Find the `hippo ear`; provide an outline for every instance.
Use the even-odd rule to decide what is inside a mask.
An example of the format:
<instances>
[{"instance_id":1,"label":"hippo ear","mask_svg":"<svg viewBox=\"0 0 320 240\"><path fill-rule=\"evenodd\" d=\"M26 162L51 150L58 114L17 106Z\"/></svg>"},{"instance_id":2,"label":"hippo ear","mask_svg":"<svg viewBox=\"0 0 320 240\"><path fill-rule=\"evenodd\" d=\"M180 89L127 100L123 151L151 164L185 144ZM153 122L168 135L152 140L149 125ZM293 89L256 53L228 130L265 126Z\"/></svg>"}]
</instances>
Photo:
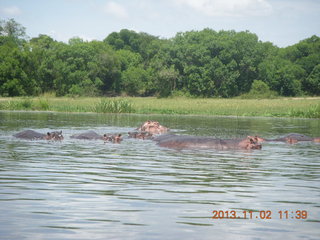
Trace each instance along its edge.
<instances>
[{"instance_id":1,"label":"hippo ear","mask_svg":"<svg viewBox=\"0 0 320 240\"><path fill-rule=\"evenodd\" d=\"M104 134L103 137L106 137L108 135Z\"/></svg>"},{"instance_id":2,"label":"hippo ear","mask_svg":"<svg viewBox=\"0 0 320 240\"><path fill-rule=\"evenodd\" d=\"M121 137L122 135L123 134L118 134L118 137Z\"/></svg>"},{"instance_id":3,"label":"hippo ear","mask_svg":"<svg viewBox=\"0 0 320 240\"><path fill-rule=\"evenodd\" d=\"M50 136L51 135L50 132L47 132L47 136Z\"/></svg>"}]
</instances>

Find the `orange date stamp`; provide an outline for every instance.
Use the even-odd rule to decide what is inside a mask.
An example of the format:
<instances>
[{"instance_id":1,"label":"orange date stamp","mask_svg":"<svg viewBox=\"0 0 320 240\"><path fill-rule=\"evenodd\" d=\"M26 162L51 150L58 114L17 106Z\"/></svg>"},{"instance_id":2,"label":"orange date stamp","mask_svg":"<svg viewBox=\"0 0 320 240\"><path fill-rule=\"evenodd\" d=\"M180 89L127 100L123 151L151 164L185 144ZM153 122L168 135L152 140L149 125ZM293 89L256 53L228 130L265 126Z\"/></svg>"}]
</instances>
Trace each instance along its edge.
<instances>
[{"instance_id":1,"label":"orange date stamp","mask_svg":"<svg viewBox=\"0 0 320 240\"><path fill-rule=\"evenodd\" d=\"M296 211L284 210L275 211L267 210L254 211L248 210L239 211L233 210L215 210L211 212L213 213L212 219L256 219L260 220L281 219L307 219L308 217L308 212L305 210L294 210Z\"/></svg>"}]
</instances>

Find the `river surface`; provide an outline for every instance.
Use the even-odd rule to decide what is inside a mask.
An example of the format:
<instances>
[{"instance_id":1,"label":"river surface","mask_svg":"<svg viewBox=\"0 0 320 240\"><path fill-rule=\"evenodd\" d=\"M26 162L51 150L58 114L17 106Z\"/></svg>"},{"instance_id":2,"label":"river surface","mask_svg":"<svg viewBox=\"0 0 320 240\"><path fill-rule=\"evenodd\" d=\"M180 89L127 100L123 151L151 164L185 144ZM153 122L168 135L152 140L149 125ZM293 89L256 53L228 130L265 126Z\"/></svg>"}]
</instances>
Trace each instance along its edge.
<instances>
[{"instance_id":1,"label":"river surface","mask_svg":"<svg viewBox=\"0 0 320 240\"><path fill-rule=\"evenodd\" d=\"M84 114L17 112L0 112L0 239L163 239L320 239L320 144L309 142L295 144L277 143L273 142L263 143L262 150L243 151L189 150L177 150L161 148L150 140L124 139L121 144L103 143L103 141L90 141L70 139L71 135L89 130L93 130L99 133L121 133L125 135L146 120L156 120L168 127L175 133L223 138L237 138L249 135L257 135L269 138L281 136L287 133L301 133L311 136L320 136L320 121L307 119L209 117L189 116ZM31 129L44 133L53 130L62 130L65 138L62 142L48 142L43 140L31 141L16 139L12 135L25 129ZM223 211L225 219L214 219L215 211Z\"/></svg>"}]
</instances>

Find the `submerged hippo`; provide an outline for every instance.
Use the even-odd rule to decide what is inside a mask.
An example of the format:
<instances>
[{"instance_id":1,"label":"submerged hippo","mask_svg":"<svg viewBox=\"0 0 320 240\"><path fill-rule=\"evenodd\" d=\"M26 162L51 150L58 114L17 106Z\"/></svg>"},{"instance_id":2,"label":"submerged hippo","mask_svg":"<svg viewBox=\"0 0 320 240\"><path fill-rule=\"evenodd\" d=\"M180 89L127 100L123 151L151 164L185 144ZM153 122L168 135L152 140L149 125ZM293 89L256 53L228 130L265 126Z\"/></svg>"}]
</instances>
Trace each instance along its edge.
<instances>
[{"instance_id":1,"label":"submerged hippo","mask_svg":"<svg viewBox=\"0 0 320 240\"><path fill-rule=\"evenodd\" d=\"M109 134L110 135L104 134L103 137L104 142L107 143L105 142L120 143L122 140L122 135L120 134L113 134L115 135Z\"/></svg>"},{"instance_id":2,"label":"submerged hippo","mask_svg":"<svg viewBox=\"0 0 320 240\"><path fill-rule=\"evenodd\" d=\"M63 134L62 136L62 131L59 131L49 132L46 134L39 133L35 131L31 130L26 130L24 131L23 131L13 135L14 137L19 138L31 140L40 140L42 139L47 140L51 140L60 141L64 139Z\"/></svg>"},{"instance_id":3,"label":"submerged hippo","mask_svg":"<svg viewBox=\"0 0 320 240\"><path fill-rule=\"evenodd\" d=\"M154 135L149 132L143 131L135 131L133 132L128 132L129 138L145 139L151 139L153 136Z\"/></svg>"},{"instance_id":4,"label":"submerged hippo","mask_svg":"<svg viewBox=\"0 0 320 240\"><path fill-rule=\"evenodd\" d=\"M103 138L103 136L98 134L94 131L90 130L91 131L87 131L83 133L77 134L71 136L69 137L75 139L92 140L102 140Z\"/></svg>"},{"instance_id":5,"label":"submerged hippo","mask_svg":"<svg viewBox=\"0 0 320 240\"><path fill-rule=\"evenodd\" d=\"M296 143L300 141L307 141L320 142L320 137L314 138L301 134L295 133L292 133L285 135L281 137L273 139L266 139L255 136L257 137L254 137L258 139L258 142L271 141L275 141L291 143Z\"/></svg>"},{"instance_id":6,"label":"submerged hippo","mask_svg":"<svg viewBox=\"0 0 320 240\"><path fill-rule=\"evenodd\" d=\"M71 136L69 137L74 139L91 140L104 140L104 142L108 142L119 143L122 141L121 134L108 134L100 135L94 131L90 130L83 133L77 134Z\"/></svg>"},{"instance_id":7,"label":"submerged hippo","mask_svg":"<svg viewBox=\"0 0 320 240\"><path fill-rule=\"evenodd\" d=\"M261 144L258 143L258 139L252 137L248 137L244 139L218 139L207 137L190 136L172 135L165 136L161 136L154 139L160 147L165 147L179 149L214 149L218 150L239 149L261 149Z\"/></svg>"},{"instance_id":8,"label":"submerged hippo","mask_svg":"<svg viewBox=\"0 0 320 240\"><path fill-rule=\"evenodd\" d=\"M160 134L167 133L169 130L169 128L163 126L158 123L160 122L154 121L149 120L145 122L138 128L136 130L140 132L149 132L151 134Z\"/></svg>"}]
</instances>

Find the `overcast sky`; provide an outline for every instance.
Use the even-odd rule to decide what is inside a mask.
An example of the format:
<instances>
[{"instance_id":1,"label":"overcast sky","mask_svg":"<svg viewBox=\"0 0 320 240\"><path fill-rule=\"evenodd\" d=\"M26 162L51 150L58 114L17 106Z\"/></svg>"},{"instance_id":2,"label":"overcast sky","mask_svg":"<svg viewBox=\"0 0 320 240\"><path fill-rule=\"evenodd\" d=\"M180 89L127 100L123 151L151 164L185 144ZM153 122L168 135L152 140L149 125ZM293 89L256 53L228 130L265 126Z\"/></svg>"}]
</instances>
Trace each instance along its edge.
<instances>
[{"instance_id":1,"label":"overcast sky","mask_svg":"<svg viewBox=\"0 0 320 240\"><path fill-rule=\"evenodd\" d=\"M273 42L276 46L283 47L294 44L313 35L320 36L320 0L0 0L0 19L6 19L13 18L26 28L28 37L35 37L41 34L46 34L60 41L66 41L71 38L77 36L87 40L103 40L108 34L125 28L139 32L145 32L163 38L174 37L177 32L182 32L210 28L217 31L222 30L250 31L257 34L260 40Z\"/></svg>"}]
</instances>

